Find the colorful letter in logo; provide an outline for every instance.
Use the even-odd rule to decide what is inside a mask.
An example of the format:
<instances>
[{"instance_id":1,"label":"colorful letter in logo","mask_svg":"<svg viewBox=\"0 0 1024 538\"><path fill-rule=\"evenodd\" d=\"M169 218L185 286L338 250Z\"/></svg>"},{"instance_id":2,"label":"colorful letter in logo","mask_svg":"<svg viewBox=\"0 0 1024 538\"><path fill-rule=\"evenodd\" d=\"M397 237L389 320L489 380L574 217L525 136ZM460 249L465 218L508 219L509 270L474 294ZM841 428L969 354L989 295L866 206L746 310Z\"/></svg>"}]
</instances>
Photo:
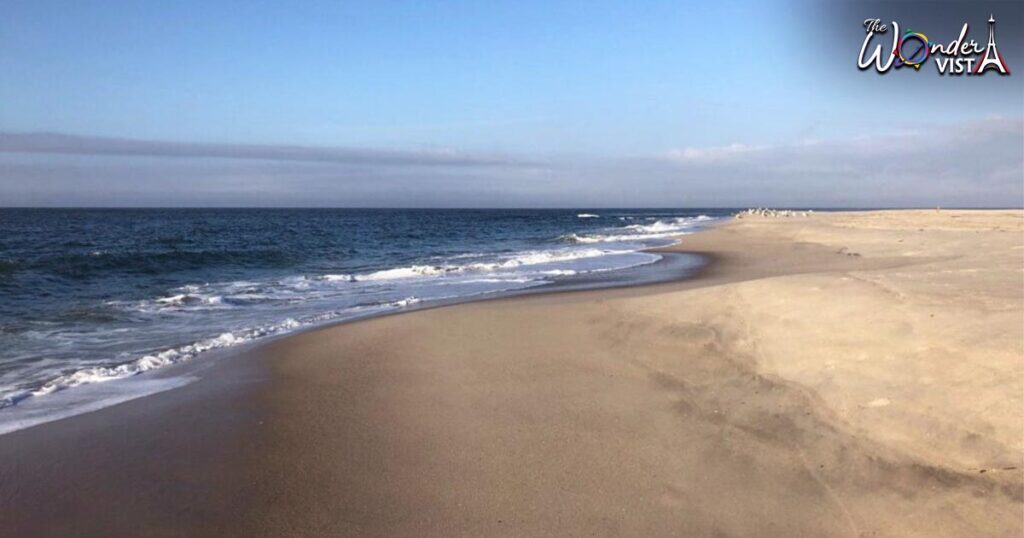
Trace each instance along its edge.
<instances>
[{"instance_id":1,"label":"colorful letter in logo","mask_svg":"<svg viewBox=\"0 0 1024 538\"><path fill-rule=\"evenodd\" d=\"M929 48L930 44L928 38L923 34L912 30L908 28L905 33L901 36L893 53L893 54L899 57L896 63L897 68L903 65L913 66L917 70L926 61L929 55Z\"/></svg>"}]
</instances>

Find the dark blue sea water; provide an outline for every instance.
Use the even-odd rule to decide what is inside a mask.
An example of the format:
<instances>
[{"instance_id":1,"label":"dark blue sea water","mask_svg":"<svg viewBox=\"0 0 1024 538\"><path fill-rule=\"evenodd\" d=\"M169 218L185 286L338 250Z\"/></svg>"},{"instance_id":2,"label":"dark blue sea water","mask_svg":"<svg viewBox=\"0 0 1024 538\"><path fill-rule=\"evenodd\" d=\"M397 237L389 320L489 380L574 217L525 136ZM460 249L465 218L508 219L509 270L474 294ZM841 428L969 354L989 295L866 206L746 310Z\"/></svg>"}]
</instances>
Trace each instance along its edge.
<instances>
[{"instance_id":1,"label":"dark blue sea water","mask_svg":"<svg viewBox=\"0 0 1024 538\"><path fill-rule=\"evenodd\" d=\"M161 367L202 357L206 352L326 322L403 309L411 305L518 290L586 274L624 269L654 262L659 256L640 250L665 243L733 210L471 210L191 209L0 209L0 433L57 413L35 402L88 385L132 378ZM17 410L31 406L35 419L27 420ZM75 400L77 408L89 407L89 397Z\"/></svg>"}]
</instances>

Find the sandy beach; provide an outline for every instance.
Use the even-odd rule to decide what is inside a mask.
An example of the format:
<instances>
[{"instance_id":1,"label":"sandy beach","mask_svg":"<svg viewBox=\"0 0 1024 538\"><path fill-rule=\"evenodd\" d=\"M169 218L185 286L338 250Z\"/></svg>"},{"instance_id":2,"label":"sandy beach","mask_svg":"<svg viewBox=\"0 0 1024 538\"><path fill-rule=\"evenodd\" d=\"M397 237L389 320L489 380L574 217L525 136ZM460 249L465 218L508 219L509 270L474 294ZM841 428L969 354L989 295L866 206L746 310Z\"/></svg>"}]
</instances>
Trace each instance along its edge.
<instances>
[{"instance_id":1,"label":"sandy beach","mask_svg":"<svg viewBox=\"0 0 1024 538\"><path fill-rule=\"evenodd\" d=\"M196 384L0 437L0 535L28 536L1022 536L1024 519L1024 211L915 210L821 213L791 218L749 216L685 238L673 250L705 254L711 263L694 279L637 287L533 295L443 307L340 325L277 340L246 355L222 360Z\"/></svg>"}]
</instances>

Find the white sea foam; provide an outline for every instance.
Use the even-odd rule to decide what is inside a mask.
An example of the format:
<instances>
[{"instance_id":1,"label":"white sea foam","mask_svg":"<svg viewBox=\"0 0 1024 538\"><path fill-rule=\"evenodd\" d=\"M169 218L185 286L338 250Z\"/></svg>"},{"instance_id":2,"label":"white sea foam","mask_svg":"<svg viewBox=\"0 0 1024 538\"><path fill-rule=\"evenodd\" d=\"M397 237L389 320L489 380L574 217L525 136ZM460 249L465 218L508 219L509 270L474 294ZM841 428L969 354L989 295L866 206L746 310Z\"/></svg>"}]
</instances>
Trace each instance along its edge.
<instances>
[{"instance_id":1,"label":"white sea foam","mask_svg":"<svg viewBox=\"0 0 1024 538\"><path fill-rule=\"evenodd\" d=\"M317 277L321 280L332 282L351 282L355 281L355 277L351 275L345 274L327 274Z\"/></svg>"},{"instance_id":2,"label":"white sea foam","mask_svg":"<svg viewBox=\"0 0 1024 538\"><path fill-rule=\"evenodd\" d=\"M567 242L579 244L607 243L616 242L634 242L668 238L692 232L698 223L704 222L712 219L704 214L697 217L683 217L668 219L658 219L650 224L633 224L625 226L605 229L606 233L586 234L568 234L560 238Z\"/></svg>"},{"instance_id":3,"label":"white sea foam","mask_svg":"<svg viewBox=\"0 0 1024 538\"><path fill-rule=\"evenodd\" d=\"M222 297L215 295L206 295L197 293L183 293L155 299L154 302L165 307L173 307L177 306L201 304L208 305L218 305L222 303Z\"/></svg>"},{"instance_id":4,"label":"white sea foam","mask_svg":"<svg viewBox=\"0 0 1024 538\"><path fill-rule=\"evenodd\" d=\"M389 305L394 307L403 308L417 304L420 302L420 299L416 297L409 297L396 301L389 303Z\"/></svg>"},{"instance_id":5,"label":"white sea foam","mask_svg":"<svg viewBox=\"0 0 1024 538\"><path fill-rule=\"evenodd\" d=\"M0 395L0 409L12 406L30 397L39 397L82 385L107 382L134 376L155 369L190 360L205 352L234 346L269 336L284 334L299 328L347 317L355 317L368 311L383 311L412 306L422 302L419 297L409 296L402 299L377 304L361 305L341 311L324 312L308 316L300 320L288 318L280 322L223 333L188 344L144 355L134 360L110 366L95 366L82 368L55 378L35 389L17 391Z\"/></svg>"},{"instance_id":6,"label":"white sea foam","mask_svg":"<svg viewBox=\"0 0 1024 538\"><path fill-rule=\"evenodd\" d=\"M136 375L147 371L194 358L198 354L215 349L232 346L263 336L296 327L295 320L288 319L280 324L235 332L226 332L214 337L201 340L190 344L145 355L133 361L113 366L99 366L82 369L56 378L31 392L31 396L39 396L84 384L108 381Z\"/></svg>"},{"instance_id":7,"label":"white sea foam","mask_svg":"<svg viewBox=\"0 0 1024 538\"><path fill-rule=\"evenodd\" d=\"M367 281L384 280L401 279L426 276L436 276L455 270L442 266L412 265L412 266L393 268L362 275L357 275L353 277L353 281Z\"/></svg>"},{"instance_id":8,"label":"white sea foam","mask_svg":"<svg viewBox=\"0 0 1024 538\"><path fill-rule=\"evenodd\" d=\"M0 413L0 435L27 428L39 424L78 415L185 385L194 380L192 376L144 379L121 382L95 384L45 398L33 399L20 403L15 412L8 410Z\"/></svg>"},{"instance_id":9,"label":"white sea foam","mask_svg":"<svg viewBox=\"0 0 1024 538\"><path fill-rule=\"evenodd\" d=\"M541 250L520 252L513 256L493 262L480 262L460 265L456 264L438 265L415 265L378 271L366 274L354 275L344 281L361 282L404 279L464 274L470 272L477 272L482 273L512 270L532 266L604 256L613 251L592 248L588 249L556 250L548 251Z\"/></svg>"},{"instance_id":10,"label":"white sea foam","mask_svg":"<svg viewBox=\"0 0 1024 538\"><path fill-rule=\"evenodd\" d=\"M550 270L542 271L541 274L549 276L570 276L579 274L579 271L574 270L570 269L554 269Z\"/></svg>"},{"instance_id":11,"label":"white sea foam","mask_svg":"<svg viewBox=\"0 0 1024 538\"><path fill-rule=\"evenodd\" d=\"M267 336L288 332L305 325L294 319L288 318L281 322L221 334L185 345L144 355L134 360L111 366L95 366L83 368L55 378L33 390L26 390L0 395L0 409L13 405L27 398L47 395L62 390L87 384L106 382L133 376L155 369L189 360L205 352L237 345ZM408 298L392 306L404 306L413 302L416 298Z\"/></svg>"},{"instance_id":12,"label":"white sea foam","mask_svg":"<svg viewBox=\"0 0 1024 538\"><path fill-rule=\"evenodd\" d=\"M598 218L601 216L597 214L585 213L581 213L576 216L579 218Z\"/></svg>"}]
</instances>

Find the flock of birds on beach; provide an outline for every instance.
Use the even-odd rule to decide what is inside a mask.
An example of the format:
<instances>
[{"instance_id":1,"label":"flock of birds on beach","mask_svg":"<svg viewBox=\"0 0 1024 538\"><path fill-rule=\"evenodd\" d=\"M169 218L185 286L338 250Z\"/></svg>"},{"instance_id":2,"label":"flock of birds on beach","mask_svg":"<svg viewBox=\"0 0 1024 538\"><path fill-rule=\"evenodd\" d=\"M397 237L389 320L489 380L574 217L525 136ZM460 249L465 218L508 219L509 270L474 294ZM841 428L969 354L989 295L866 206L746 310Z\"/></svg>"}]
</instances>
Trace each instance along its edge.
<instances>
[{"instance_id":1,"label":"flock of birds on beach","mask_svg":"<svg viewBox=\"0 0 1024 538\"><path fill-rule=\"evenodd\" d=\"M735 217L741 219L747 216L755 217L808 217L814 210L801 211L785 210L777 210L765 208L750 208L737 214Z\"/></svg>"}]
</instances>

